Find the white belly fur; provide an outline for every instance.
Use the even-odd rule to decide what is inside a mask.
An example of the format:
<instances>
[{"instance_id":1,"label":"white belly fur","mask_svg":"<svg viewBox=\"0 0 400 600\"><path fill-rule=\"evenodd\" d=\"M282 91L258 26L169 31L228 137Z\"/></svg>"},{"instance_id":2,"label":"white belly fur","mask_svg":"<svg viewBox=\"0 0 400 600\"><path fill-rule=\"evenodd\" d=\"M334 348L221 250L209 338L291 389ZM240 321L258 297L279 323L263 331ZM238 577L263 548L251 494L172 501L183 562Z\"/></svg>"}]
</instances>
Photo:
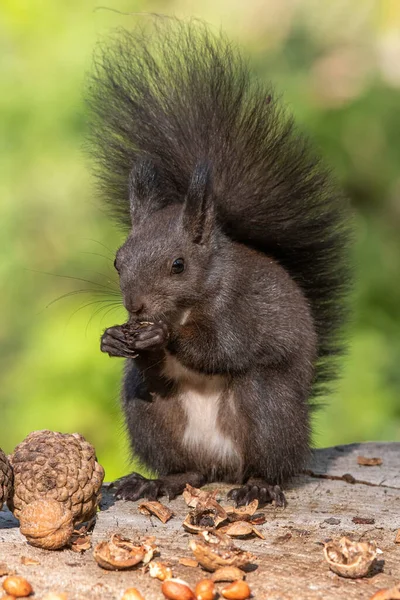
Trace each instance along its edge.
<instances>
[{"instance_id":1,"label":"white belly fur","mask_svg":"<svg viewBox=\"0 0 400 600\"><path fill-rule=\"evenodd\" d=\"M188 448L219 463L227 465L237 464L239 460L238 454L231 439L218 428L218 416L221 396L226 386L225 378L219 375L209 376L197 373L188 369L172 356L167 354L164 372L169 378L179 382L180 396L183 408L186 414L187 421L182 443Z\"/></svg>"}]
</instances>

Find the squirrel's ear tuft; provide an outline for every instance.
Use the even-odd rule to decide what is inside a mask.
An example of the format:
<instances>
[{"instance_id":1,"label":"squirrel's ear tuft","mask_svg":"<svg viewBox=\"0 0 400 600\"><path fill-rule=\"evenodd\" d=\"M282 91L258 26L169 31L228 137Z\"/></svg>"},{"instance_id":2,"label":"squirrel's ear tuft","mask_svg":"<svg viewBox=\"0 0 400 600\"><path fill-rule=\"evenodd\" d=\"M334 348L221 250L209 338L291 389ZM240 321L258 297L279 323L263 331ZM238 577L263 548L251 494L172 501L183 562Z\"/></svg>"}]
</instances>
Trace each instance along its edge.
<instances>
[{"instance_id":1,"label":"squirrel's ear tuft","mask_svg":"<svg viewBox=\"0 0 400 600\"><path fill-rule=\"evenodd\" d=\"M212 194L211 168L209 163L205 162L201 162L196 165L191 178L183 210L183 218L184 226L189 230L192 235L193 242L200 244L206 244L210 238L214 225L214 206Z\"/></svg>"},{"instance_id":2,"label":"squirrel's ear tuft","mask_svg":"<svg viewBox=\"0 0 400 600\"><path fill-rule=\"evenodd\" d=\"M137 221L163 207L166 202L166 191L159 170L151 159L143 157L137 160L130 173L129 180L129 194L130 210L132 222Z\"/></svg>"}]
</instances>

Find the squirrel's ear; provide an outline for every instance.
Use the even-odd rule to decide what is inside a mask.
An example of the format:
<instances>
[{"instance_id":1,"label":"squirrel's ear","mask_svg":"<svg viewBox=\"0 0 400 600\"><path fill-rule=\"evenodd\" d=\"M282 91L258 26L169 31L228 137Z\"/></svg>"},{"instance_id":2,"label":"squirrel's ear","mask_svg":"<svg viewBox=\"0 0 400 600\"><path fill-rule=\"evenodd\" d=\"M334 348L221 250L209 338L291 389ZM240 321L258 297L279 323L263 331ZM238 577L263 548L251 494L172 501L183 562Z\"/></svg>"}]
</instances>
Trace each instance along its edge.
<instances>
[{"instance_id":1,"label":"squirrel's ear","mask_svg":"<svg viewBox=\"0 0 400 600\"><path fill-rule=\"evenodd\" d=\"M130 210L132 222L140 219L163 207L166 202L166 196L161 175L155 164L149 158L138 158L130 173L129 180L129 194Z\"/></svg>"},{"instance_id":2,"label":"squirrel's ear","mask_svg":"<svg viewBox=\"0 0 400 600\"><path fill-rule=\"evenodd\" d=\"M208 163L203 162L197 164L193 172L189 186L183 209L183 218L184 226L191 232L193 241L200 244L206 243L209 239L214 226L214 207L212 195L211 169Z\"/></svg>"}]
</instances>

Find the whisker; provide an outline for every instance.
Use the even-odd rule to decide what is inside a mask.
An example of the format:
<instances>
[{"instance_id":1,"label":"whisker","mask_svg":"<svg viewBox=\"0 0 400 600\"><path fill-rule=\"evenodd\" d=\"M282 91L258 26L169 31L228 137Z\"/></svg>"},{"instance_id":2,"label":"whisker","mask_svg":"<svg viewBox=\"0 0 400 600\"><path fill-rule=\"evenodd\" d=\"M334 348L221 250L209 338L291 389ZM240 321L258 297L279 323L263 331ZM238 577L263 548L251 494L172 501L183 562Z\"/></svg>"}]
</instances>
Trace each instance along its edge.
<instances>
[{"instance_id":1,"label":"whisker","mask_svg":"<svg viewBox=\"0 0 400 600\"><path fill-rule=\"evenodd\" d=\"M117 308L118 307L114 305L105 312L101 318L100 324L101 324L106 316L111 312ZM118 306L120 307L123 306L121 302Z\"/></svg>"},{"instance_id":2,"label":"whisker","mask_svg":"<svg viewBox=\"0 0 400 600\"><path fill-rule=\"evenodd\" d=\"M107 280L108 283L117 285L116 286L119 291L118 281L113 281L111 278L110 274L108 274L101 272L96 271L92 269L84 269L82 270L86 271L99 275Z\"/></svg>"},{"instance_id":3,"label":"whisker","mask_svg":"<svg viewBox=\"0 0 400 600\"><path fill-rule=\"evenodd\" d=\"M69 323L74 316L80 311L89 306L96 304L103 303L101 304L107 303L107 307L111 304L105 299L101 300L95 300L84 304L77 308L71 315L68 319L67 324L69 324Z\"/></svg>"},{"instance_id":4,"label":"whisker","mask_svg":"<svg viewBox=\"0 0 400 600\"><path fill-rule=\"evenodd\" d=\"M112 256L116 255L115 254L115 252L109 248L103 243L97 240L90 238L83 238L87 241L90 241L98 244L104 248L108 251L109 251Z\"/></svg>"},{"instance_id":5,"label":"whisker","mask_svg":"<svg viewBox=\"0 0 400 600\"><path fill-rule=\"evenodd\" d=\"M109 307L103 306L102 306L93 313L90 318L87 324L85 331L85 335L87 334L88 328L90 324L96 315L104 309ZM115 302L113 308L115 308L123 306L121 302Z\"/></svg>"},{"instance_id":6,"label":"whisker","mask_svg":"<svg viewBox=\"0 0 400 600\"><path fill-rule=\"evenodd\" d=\"M91 255L101 257L110 262L111 263L113 262L113 258L99 253L87 251L82 251L79 253L84 254Z\"/></svg>"},{"instance_id":7,"label":"whisker","mask_svg":"<svg viewBox=\"0 0 400 600\"><path fill-rule=\"evenodd\" d=\"M79 290L73 290L66 293L58 297L50 302L43 310L47 309L48 308L57 302L65 298L84 293L101 294L106 298L111 295L115 297L119 296L119 294L115 292L104 292L101 290L85 289L81 289Z\"/></svg>"},{"instance_id":8,"label":"whisker","mask_svg":"<svg viewBox=\"0 0 400 600\"><path fill-rule=\"evenodd\" d=\"M111 290L112 291L116 291L111 288L110 287L100 283L86 279L78 277L68 276L70 275L64 275L46 272L38 270L30 269L25 268L25 270L55 277L63 278L88 283L102 287L102 288Z\"/></svg>"}]
</instances>

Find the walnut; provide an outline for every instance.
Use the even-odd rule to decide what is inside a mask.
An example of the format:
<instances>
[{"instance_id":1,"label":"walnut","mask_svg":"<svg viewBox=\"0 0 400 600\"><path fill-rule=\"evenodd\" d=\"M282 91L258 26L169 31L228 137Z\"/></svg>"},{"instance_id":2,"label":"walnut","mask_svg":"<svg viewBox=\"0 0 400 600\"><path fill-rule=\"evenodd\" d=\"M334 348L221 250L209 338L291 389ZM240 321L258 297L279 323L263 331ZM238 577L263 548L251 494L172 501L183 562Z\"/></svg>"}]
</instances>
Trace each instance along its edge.
<instances>
[{"instance_id":1,"label":"walnut","mask_svg":"<svg viewBox=\"0 0 400 600\"><path fill-rule=\"evenodd\" d=\"M11 466L4 452L0 448L0 510L7 499L11 492L13 479L13 475Z\"/></svg>"},{"instance_id":2,"label":"walnut","mask_svg":"<svg viewBox=\"0 0 400 600\"><path fill-rule=\"evenodd\" d=\"M10 508L19 520L23 507L38 499L52 499L64 504L72 513L75 525L91 518L95 515L101 497L100 492L105 470L97 463L94 448L79 434L64 434L45 430L41 430L30 433L25 440L17 446L14 452L9 458L14 471L14 491L8 502Z\"/></svg>"},{"instance_id":3,"label":"walnut","mask_svg":"<svg viewBox=\"0 0 400 600\"><path fill-rule=\"evenodd\" d=\"M98 543L94 549L93 554L96 561L102 569L111 570L120 570L129 569L136 566L141 563L142 566L148 564L152 559L154 554L159 549L153 544L151 539L144 540L143 543L134 541L117 534L113 534L110 540Z\"/></svg>"},{"instance_id":4,"label":"walnut","mask_svg":"<svg viewBox=\"0 0 400 600\"><path fill-rule=\"evenodd\" d=\"M375 542L354 542L344 536L338 541L332 541L325 544L324 549L324 555L330 569L342 577L355 578L365 577L370 571L378 556L382 551L378 549Z\"/></svg>"},{"instance_id":5,"label":"walnut","mask_svg":"<svg viewBox=\"0 0 400 600\"><path fill-rule=\"evenodd\" d=\"M29 504L24 506L20 514L20 526L21 532L27 539L31 545L52 550L64 547L69 541L74 529L72 512L67 508L65 504L52 499L44 499L36 500Z\"/></svg>"},{"instance_id":6,"label":"walnut","mask_svg":"<svg viewBox=\"0 0 400 600\"><path fill-rule=\"evenodd\" d=\"M203 531L196 539L189 542L189 546L193 552L196 559L203 568L212 572L222 567L231 566L243 568L252 562L256 557L249 552L243 551L232 543L230 538L217 532Z\"/></svg>"}]
</instances>

